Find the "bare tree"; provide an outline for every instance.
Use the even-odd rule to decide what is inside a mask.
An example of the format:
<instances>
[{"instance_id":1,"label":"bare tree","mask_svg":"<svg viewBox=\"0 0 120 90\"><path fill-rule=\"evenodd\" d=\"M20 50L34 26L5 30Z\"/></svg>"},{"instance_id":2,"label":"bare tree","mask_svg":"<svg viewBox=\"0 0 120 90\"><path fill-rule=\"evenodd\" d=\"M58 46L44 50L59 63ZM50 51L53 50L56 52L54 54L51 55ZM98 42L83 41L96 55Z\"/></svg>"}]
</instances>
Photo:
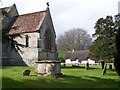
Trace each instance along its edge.
<instances>
[{"instance_id":1,"label":"bare tree","mask_svg":"<svg viewBox=\"0 0 120 90\"><path fill-rule=\"evenodd\" d=\"M76 50L80 50L87 49L92 43L92 39L89 34L86 34L88 33L84 30L80 28L75 28L71 29L63 34L64 35L60 35L57 39L58 49L63 50L71 50L75 49Z\"/></svg>"}]
</instances>

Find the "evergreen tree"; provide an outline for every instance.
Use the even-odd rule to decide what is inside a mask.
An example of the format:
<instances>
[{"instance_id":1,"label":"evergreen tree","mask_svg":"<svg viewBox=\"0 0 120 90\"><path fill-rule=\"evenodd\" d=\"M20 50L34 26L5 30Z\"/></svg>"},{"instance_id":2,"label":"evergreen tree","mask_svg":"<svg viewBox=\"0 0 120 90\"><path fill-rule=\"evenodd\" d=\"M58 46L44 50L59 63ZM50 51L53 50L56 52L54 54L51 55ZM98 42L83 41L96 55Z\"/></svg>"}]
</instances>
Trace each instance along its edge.
<instances>
[{"instance_id":1,"label":"evergreen tree","mask_svg":"<svg viewBox=\"0 0 120 90\"><path fill-rule=\"evenodd\" d=\"M98 19L98 20L94 28L95 28L95 34L94 32L93 37L97 38L96 39L93 43L93 44L90 48L91 54L95 57L99 59L106 60L110 60L115 57L114 56L114 55L116 51L115 42L116 31L115 24L114 20L112 16L106 16L105 20L104 18L102 18Z\"/></svg>"}]
</instances>

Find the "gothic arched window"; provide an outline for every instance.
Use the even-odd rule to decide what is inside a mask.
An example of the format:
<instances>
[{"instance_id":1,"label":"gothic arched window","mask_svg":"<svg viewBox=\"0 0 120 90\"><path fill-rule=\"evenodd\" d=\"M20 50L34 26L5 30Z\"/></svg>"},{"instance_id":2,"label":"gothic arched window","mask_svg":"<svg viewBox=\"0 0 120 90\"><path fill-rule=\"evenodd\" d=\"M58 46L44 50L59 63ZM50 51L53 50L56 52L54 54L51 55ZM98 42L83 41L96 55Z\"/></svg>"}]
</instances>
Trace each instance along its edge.
<instances>
[{"instance_id":1,"label":"gothic arched window","mask_svg":"<svg viewBox=\"0 0 120 90\"><path fill-rule=\"evenodd\" d=\"M45 50L47 51L51 51L52 43L52 38L50 30L47 30L45 33Z\"/></svg>"}]
</instances>

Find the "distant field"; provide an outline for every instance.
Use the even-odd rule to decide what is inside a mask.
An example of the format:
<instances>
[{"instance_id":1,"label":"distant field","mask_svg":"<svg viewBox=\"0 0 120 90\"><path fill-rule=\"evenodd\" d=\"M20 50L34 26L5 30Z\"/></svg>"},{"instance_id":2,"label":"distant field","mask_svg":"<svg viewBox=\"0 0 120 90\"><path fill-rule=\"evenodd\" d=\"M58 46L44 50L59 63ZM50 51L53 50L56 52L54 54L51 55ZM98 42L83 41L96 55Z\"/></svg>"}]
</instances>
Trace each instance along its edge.
<instances>
[{"instance_id":1,"label":"distant field","mask_svg":"<svg viewBox=\"0 0 120 90\"><path fill-rule=\"evenodd\" d=\"M107 69L107 74L103 76L101 73L102 73L101 66L97 65L92 65L90 66L90 70L86 70L82 64L80 67L73 67L70 65L65 67L62 67L61 71L65 76L66 77L57 78L51 77L46 77L34 76L35 72L34 74L35 69L33 68L22 66L4 66L2 70L2 82L3 88L118 88L118 77L114 69L111 70ZM22 76L21 73L26 69L30 69L32 71L30 76Z\"/></svg>"}]
</instances>

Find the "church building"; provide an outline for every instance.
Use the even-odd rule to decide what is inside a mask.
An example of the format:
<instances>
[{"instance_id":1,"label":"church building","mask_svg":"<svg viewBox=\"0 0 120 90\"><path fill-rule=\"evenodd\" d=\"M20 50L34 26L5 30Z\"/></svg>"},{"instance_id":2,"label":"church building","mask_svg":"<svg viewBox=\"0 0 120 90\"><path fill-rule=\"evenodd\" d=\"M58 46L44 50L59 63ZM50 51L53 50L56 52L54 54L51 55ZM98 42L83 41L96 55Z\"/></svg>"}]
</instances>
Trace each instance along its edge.
<instances>
[{"instance_id":1,"label":"church building","mask_svg":"<svg viewBox=\"0 0 120 90\"><path fill-rule=\"evenodd\" d=\"M58 56L56 43L55 42L56 36L54 27L51 16L49 8L49 6L45 9L47 10L37 12L29 13L21 15L18 14L18 11L15 4L13 4L13 5L9 7L1 8L0 11L2 13L2 17L0 17L0 24L2 24L2 63L4 65L21 65L34 66L36 61L47 60L58 60Z\"/></svg>"}]
</instances>

